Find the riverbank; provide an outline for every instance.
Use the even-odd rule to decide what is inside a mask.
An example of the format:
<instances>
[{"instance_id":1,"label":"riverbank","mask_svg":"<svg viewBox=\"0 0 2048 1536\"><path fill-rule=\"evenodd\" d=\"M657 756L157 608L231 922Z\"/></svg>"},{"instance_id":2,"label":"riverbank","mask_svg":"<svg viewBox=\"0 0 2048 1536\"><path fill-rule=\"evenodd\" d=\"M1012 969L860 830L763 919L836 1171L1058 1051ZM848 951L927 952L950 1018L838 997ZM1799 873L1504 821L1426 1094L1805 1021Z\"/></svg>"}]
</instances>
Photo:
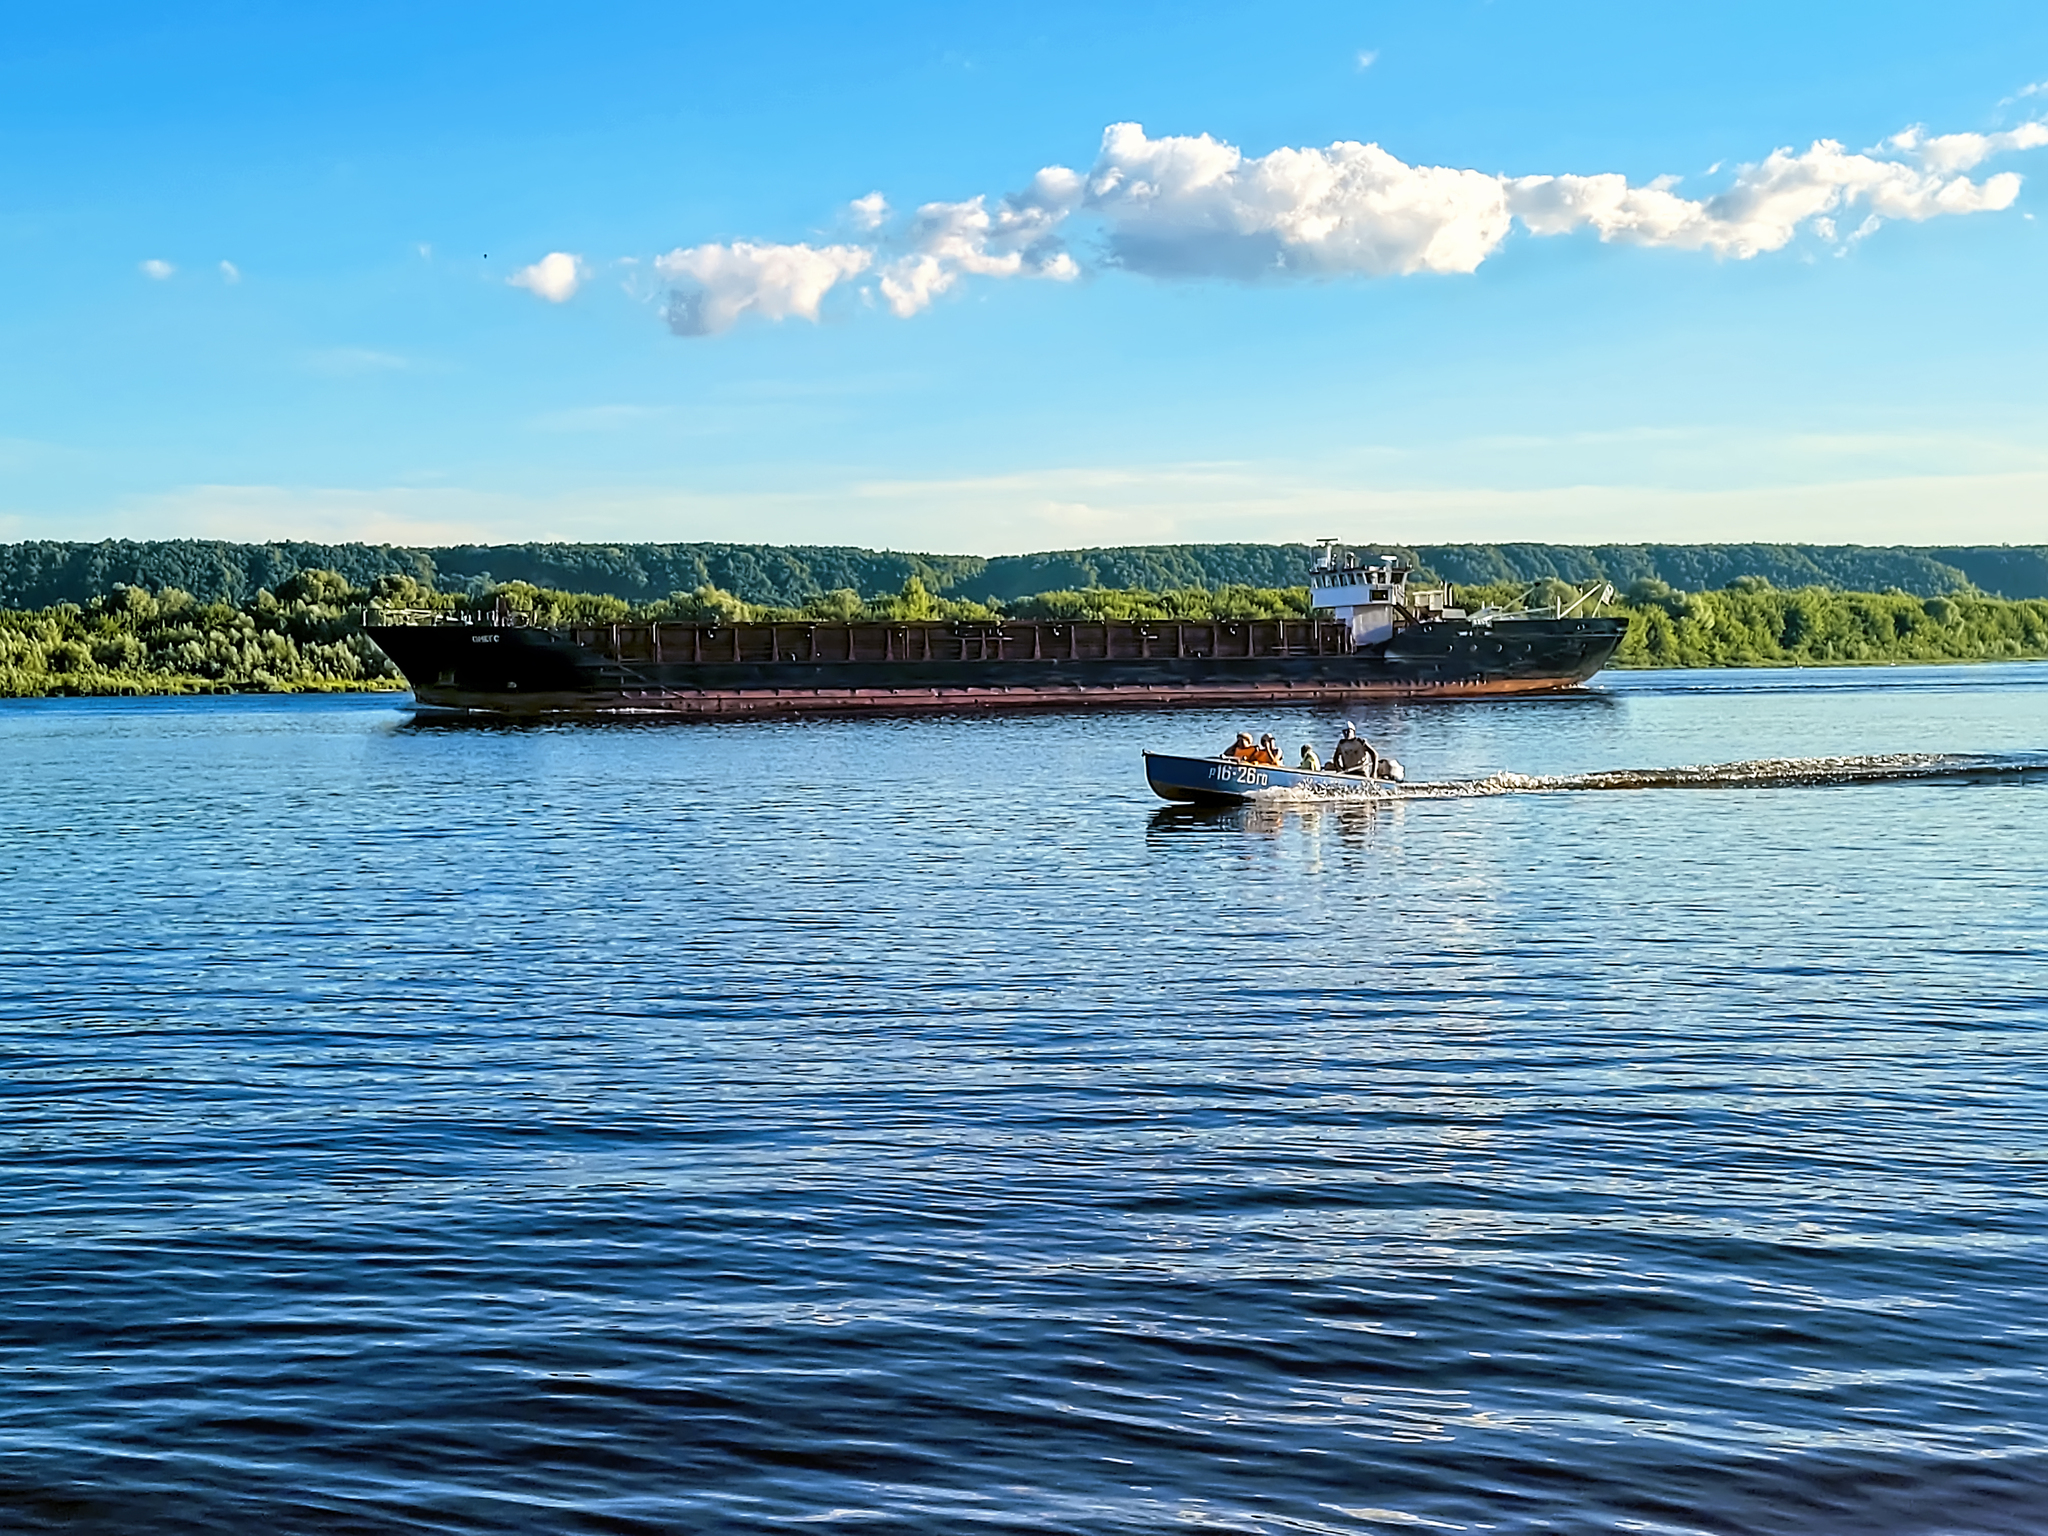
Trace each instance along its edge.
<instances>
[{"instance_id":1,"label":"riverbank","mask_svg":"<svg viewBox=\"0 0 2048 1536\"><path fill-rule=\"evenodd\" d=\"M1307 614L1308 589L1231 586L1164 591L1098 588L1037 593L1000 606L936 596L914 575L896 592L867 598L844 588L793 609L752 604L708 585L650 604L508 583L478 595L443 593L406 576L383 576L365 589L332 572L306 570L240 604L202 603L176 588L153 592L123 585L81 604L0 613L0 697L121 696L233 693L399 692L408 685L362 629L364 609L372 605L453 611L476 602L502 603L540 624L605 624L662 620L896 620L1263 618ZM1619 670L1853 666L2011 661L2048 657L2048 599L2011 600L1972 594L1927 597L1810 587L1786 591L1748 577L1715 592L1684 592L1644 581L1599 611L1629 618L1630 630L1611 666ZM1577 591L1554 581L1535 587L1477 586L1458 589L1466 605L1569 602Z\"/></svg>"}]
</instances>

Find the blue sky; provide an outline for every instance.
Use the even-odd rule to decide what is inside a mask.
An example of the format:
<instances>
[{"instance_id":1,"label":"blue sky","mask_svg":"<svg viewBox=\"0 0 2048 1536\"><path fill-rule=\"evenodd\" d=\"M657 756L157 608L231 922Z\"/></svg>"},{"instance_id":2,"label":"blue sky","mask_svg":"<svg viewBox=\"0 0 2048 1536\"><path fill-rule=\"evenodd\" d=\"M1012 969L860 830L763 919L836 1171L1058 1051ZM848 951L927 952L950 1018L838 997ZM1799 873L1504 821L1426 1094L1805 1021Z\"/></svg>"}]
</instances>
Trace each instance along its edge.
<instances>
[{"instance_id":1,"label":"blue sky","mask_svg":"<svg viewBox=\"0 0 2048 1536\"><path fill-rule=\"evenodd\" d=\"M2048 6L2020 4L1657 7L1564 3L928 6L566 7L512 2L481 6L97 5L14 15L0 84L0 539L188 536L450 539L773 539L980 552L1177 539L1803 539L1853 542L2048 541L2047 248Z\"/></svg>"}]
</instances>

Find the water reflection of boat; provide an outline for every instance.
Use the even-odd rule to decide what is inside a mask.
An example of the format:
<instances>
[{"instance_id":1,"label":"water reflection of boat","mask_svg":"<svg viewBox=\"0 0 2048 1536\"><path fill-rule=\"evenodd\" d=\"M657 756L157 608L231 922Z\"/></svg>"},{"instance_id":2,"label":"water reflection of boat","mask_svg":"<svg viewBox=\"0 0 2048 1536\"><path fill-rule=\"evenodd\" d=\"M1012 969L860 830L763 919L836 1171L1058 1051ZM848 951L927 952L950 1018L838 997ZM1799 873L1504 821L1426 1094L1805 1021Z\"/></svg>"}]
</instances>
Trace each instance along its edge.
<instances>
[{"instance_id":1,"label":"water reflection of boat","mask_svg":"<svg viewBox=\"0 0 2048 1536\"><path fill-rule=\"evenodd\" d=\"M1279 803L1356 803L1390 799L1399 791L1393 780L1363 774L1302 769L1252 763L1221 757L1189 757L1144 752L1147 781L1160 798L1184 804L1223 805Z\"/></svg>"}]
</instances>

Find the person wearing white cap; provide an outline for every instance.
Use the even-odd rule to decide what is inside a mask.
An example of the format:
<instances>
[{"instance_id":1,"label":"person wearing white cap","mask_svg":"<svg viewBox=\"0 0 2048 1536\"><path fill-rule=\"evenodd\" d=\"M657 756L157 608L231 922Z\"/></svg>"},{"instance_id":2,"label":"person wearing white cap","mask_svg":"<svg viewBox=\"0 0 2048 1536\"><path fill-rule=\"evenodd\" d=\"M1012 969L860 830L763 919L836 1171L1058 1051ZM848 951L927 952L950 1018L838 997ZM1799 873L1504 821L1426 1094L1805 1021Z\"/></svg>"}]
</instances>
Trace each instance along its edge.
<instances>
[{"instance_id":1,"label":"person wearing white cap","mask_svg":"<svg viewBox=\"0 0 2048 1536\"><path fill-rule=\"evenodd\" d=\"M1342 734L1331 753L1330 766L1334 771L1349 773L1362 773L1370 777L1376 773L1379 754L1366 740L1358 735L1355 724L1348 721L1343 723Z\"/></svg>"}]
</instances>

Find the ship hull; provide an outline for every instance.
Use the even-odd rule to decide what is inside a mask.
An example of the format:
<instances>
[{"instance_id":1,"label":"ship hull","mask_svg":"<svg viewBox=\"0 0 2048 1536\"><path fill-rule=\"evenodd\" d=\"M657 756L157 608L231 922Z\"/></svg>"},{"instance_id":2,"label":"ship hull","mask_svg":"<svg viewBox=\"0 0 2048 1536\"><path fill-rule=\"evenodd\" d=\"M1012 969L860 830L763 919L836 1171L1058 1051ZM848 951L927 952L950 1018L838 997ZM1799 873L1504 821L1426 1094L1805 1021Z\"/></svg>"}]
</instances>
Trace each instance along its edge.
<instances>
[{"instance_id":1,"label":"ship hull","mask_svg":"<svg viewBox=\"0 0 2048 1536\"><path fill-rule=\"evenodd\" d=\"M1350 651L1328 623L1301 621L1136 624L631 626L576 630L500 625L426 624L371 625L367 631L406 675L421 710L503 716L644 715L700 718L1081 708L1333 704L1373 698L1456 698L1549 693L1576 686L1604 666L1625 632L1621 620L1522 620L1510 625L1417 624L1380 649Z\"/></svg>"}]
</instances>

